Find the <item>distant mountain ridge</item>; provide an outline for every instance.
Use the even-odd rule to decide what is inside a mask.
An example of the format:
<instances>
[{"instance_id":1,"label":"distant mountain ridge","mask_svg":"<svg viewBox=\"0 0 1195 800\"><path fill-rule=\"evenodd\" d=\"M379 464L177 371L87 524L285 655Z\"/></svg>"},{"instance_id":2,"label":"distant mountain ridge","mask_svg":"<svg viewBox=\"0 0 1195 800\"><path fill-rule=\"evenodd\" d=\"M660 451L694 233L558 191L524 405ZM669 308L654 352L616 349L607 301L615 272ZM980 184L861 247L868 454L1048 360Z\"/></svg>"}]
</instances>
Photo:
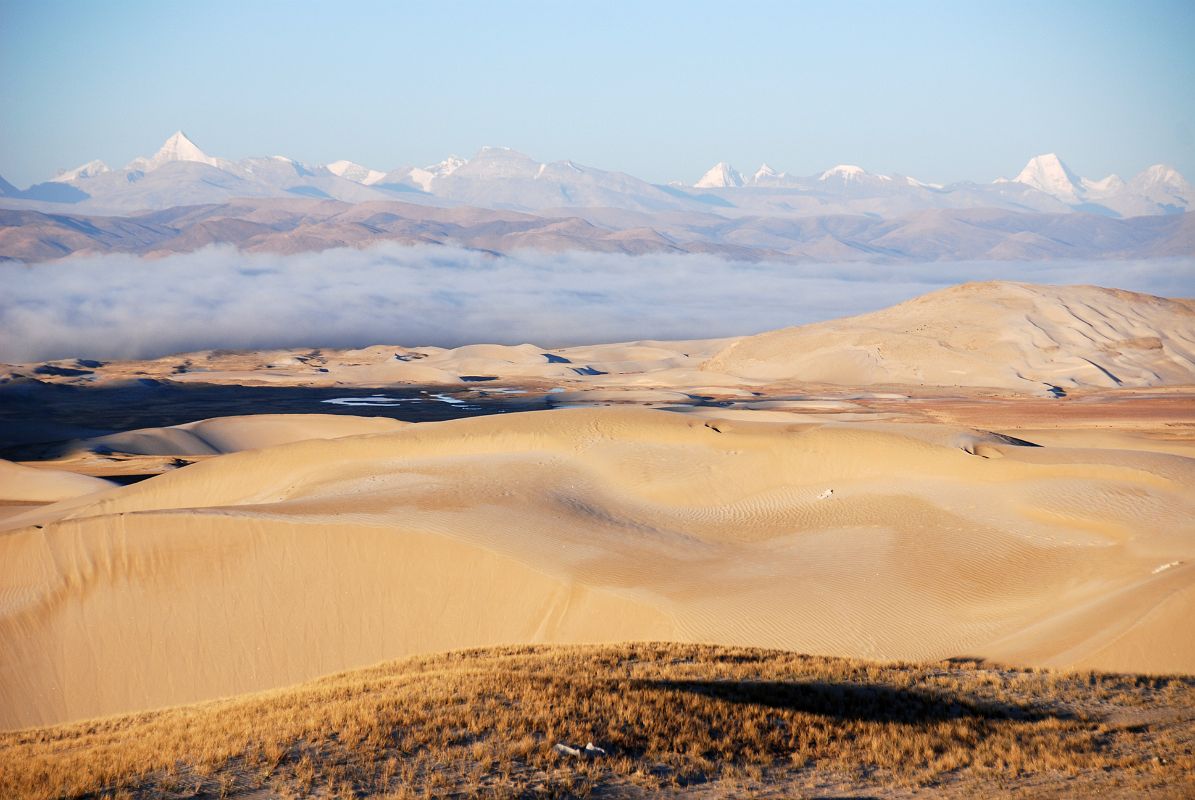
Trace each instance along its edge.
<instances>
[{"instance_id":1,"label":"distant mountain ridge","mask_svg":"<svg viewBox=\"0 0 1195 800\"><path fill-rule=\"evenodd\" d=\"M459 206L449 208L394 201L347 202L292 197L243 199L221 204L200 204L124 216L85 215L0 209L0 260L46 261L78 253L118 252L151 255L193 251L209 245L228 244L243 250L288 253L344 247L365 247L381 242L459 246L498 253L524 249L623 253L701 253L739 261L814 261L818 262L1097 259L1127 259L1190 256L1195 253L1195 213L1119 219L1087 213L1043 214L987 209L932 209L886 219L855 215L785 218L746 215L730 219L711 213L660 213L627 211L541 214Z\"/></svg>"},{"instance_id":2,"label":"distant mountain ridge","mask_svg":"<svg viewBox=\"0 0 1195 800\"><path fill-rule=\"evenodd\" d=\"M0 204L43 211L70 210L88 214L123 214L199 204L224 203L237 198L309 197L353 203L392 200L439 206L467 206L538 213L567 209L601 209L638 212L712 212L722 216L812 217L846 213L891 217L927 210L988 208L1056 214L1079 211L1121 217L1182 213L1195 209L1195 188L1174 168L1157 164L1126 181L1114 174L1099 180L1078 177L1054 154L1037 155L1013 178L987 183L962 182L941 186L906 176L873 174L856 165L838 165L813 176L793 176L765 164L748 176L724 161L717 164L692 185L657 185L626 174L563 161L545 163L508 148L485 147L470 159L453 156L435 165L382 170L344 160L313 166L282 156L229 160L209 155L179 130L152 155L134 159L122 169L113 169L96 159L22 191L0 179Z\"/></svg>"}]
</instances>

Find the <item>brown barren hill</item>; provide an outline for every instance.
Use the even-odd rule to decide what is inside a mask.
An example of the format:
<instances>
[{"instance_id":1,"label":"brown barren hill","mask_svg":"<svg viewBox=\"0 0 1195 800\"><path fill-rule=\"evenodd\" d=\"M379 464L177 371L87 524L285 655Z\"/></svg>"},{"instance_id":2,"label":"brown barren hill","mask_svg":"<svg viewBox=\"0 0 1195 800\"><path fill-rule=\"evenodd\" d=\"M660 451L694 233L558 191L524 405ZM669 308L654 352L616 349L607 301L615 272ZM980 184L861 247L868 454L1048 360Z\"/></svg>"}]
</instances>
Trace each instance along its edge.
<instances>
[{"instance_id":1,"label":"brown barren hill","mask_svg":"<svg viewBox=\"0 0 1195 800\"><path fill-rule=\"evenodd\" d=\"M32 799L102 797L326 797L659 798L915 797L1166 798L1189 796L1195 789L1195 681L1189 678L1020 670L969 661L885 664L735 647L647 643L609 646L541 646L465 651L388 663L281 690L192 706L0 735L0 796Z\"/></svg>"}]
</instances>

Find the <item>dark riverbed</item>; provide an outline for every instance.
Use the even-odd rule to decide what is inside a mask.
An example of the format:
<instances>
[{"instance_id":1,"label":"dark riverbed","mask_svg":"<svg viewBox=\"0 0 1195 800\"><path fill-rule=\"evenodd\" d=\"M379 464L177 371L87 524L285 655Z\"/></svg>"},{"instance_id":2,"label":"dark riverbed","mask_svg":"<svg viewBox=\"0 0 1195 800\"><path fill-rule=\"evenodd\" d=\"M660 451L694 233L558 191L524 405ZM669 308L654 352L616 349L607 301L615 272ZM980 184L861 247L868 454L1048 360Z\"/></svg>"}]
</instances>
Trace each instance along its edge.
<instances>
[{"instance_id":1,"label":"dark riverbed","mask_svg":"<svg viewBox=\"0 0 1195 800\"><path fill-rule=\"evenodd\" d=\"M0 385L0 457L16 461L54 457L69 440L140 428L170 426L214 417L255 414L307 413L386 417L413 422L437 421L484 415L546 409L547 405L542 394L516 394L479 386L460 389L405 387L372 388L251 386L141 381L100 386L61 385L26 380Z\"/></svg>"}]
</instances>

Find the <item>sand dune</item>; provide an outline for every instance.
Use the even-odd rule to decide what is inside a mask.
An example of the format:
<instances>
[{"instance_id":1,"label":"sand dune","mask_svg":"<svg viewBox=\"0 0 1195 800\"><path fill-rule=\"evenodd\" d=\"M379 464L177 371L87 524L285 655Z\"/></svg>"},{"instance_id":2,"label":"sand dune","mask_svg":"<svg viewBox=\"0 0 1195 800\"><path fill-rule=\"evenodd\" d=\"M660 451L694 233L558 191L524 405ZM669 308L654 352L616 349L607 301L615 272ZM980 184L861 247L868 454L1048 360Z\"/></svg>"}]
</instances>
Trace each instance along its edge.
<instances>
[{"instance_id":1,"label":"sand dune","mask_svg":"<svg viewBox=\"0 0 1195 800\"><path fill-rule=\"evenodd\" d=\"M763 381L790 380L860 386L879 384L980 386L1032 390L1049 386L1076 387L1148 386L1195 383L1195 303L1091 286L1056 287L1002 282L964 284L935 292L878 312L855 317L765 333L733 342L703 365L703 369Z\"/></svg>"},{"instance_id":2,"label":"sand dune","mask_svg":"<svg viewBox=\"0 0 1195 800\"><path fill-rule=\"evenodd\" d=\"M0 459L0 503L47 503L80 496L111 488L115 485L108 481L63 470L34 468Z\"/></svg>"},{"instance_id":3,"label":"sand dune","mask_svg":"<svg viewBox=\"0 0 1195 800\"><path fill-rule=\"evenodd\" d=\"M983 656L1039 665L1080 665L1151 671L1195 671L1195 646L1174 631L1195 609L1195 455L1067 446L1028 447L1001 436L949 425L759 422L628 408L584 408L411 425L366 436L305 441L216 457L138 484L61 502L10 518L0 541L0 650L0 725L27 725L179 703L280 685L405 654L508 642L586 642L663 639L780 647L804 652L895 659Z\"/></svg>"},{"instance_id":4,"label":"sand dune","mask_svg":"<svg viewBox=\"0 0 1195 800\"><path fill-rule=\"evenodd\" d=\"M86 440L79 445L87 450L144 455L164 455L183 456L216 455L274 446L307 439L332 439L348 436L389 432L402 428L406 423L388 418L314 414L264 414L258 415L217 418L174 426L132 430Z\"/></svg>"}]
</instances>

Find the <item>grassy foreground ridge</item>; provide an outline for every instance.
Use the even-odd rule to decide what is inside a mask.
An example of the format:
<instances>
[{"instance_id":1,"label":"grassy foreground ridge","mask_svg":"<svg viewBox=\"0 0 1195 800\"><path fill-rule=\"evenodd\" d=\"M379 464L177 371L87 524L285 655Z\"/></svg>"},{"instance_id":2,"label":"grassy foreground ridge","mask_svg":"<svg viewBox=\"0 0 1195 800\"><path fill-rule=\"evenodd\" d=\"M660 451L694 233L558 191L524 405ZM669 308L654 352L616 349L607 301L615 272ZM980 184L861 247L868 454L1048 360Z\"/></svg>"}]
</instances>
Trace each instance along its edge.
<instances>
[{"instance_id":1,"label":"grassy foreground ridge","mask_svg":"<svg viewBox=\"0 0 1195 800\"><path fill-rule=\"evenodd\" d=\"M0 797L440 797L643 796L701 788L705 796L748 793L793 797L853 789L899 796L932 786L938 795L994 794L1059 797L1092 794L1169 797L1195 795L1195 679L1012 669L965 661L913 664L876 663L746 648L651 643L598 646L519 646L413 658L327 677L297 687L178 708L0 734ZM607 751L603 757L579 758L554 751L556 742L583 747L590 741Z\"/></svg>"}]
</instances>

